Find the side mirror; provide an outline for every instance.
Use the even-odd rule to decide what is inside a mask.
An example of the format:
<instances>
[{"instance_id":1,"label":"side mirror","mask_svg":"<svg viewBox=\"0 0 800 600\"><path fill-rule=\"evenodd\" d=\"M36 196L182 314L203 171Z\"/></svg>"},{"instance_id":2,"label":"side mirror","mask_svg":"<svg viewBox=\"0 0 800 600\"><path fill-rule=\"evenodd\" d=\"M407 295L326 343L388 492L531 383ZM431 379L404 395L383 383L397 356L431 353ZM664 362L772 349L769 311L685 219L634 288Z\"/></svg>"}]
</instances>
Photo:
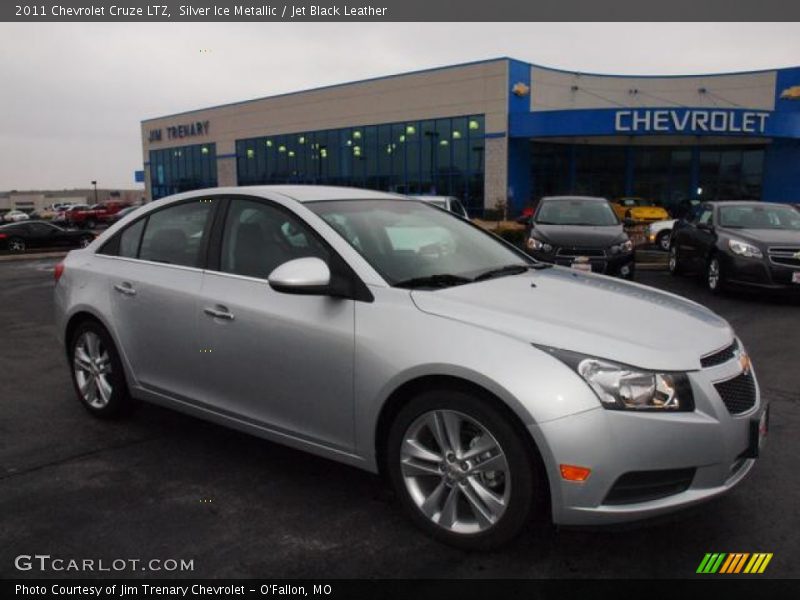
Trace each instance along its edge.
<instances>
[{"instance_id":1,"label":"side mirror","mask_svg":"<svg viewBox=\"0 0 800 600\"><path fill-rule=\"evenodd\" d=\"M274 269L268 277L268 283L275 291L292 294L315 295L323 295L328 294L330 290L331 274L328 265L318 257L306 257L288 261Z\"/></svg>"},{"instance_id":2,"label":"side mirror","mask_svg":"<svg viewBox=\"0 0 800 600\"><path fill-rule=\"evenodd\" d=\"M623 221L623 225L626 227L634 227L636 224L635 220L629 217L625 217Z\"/></svg>"}]
</instances>

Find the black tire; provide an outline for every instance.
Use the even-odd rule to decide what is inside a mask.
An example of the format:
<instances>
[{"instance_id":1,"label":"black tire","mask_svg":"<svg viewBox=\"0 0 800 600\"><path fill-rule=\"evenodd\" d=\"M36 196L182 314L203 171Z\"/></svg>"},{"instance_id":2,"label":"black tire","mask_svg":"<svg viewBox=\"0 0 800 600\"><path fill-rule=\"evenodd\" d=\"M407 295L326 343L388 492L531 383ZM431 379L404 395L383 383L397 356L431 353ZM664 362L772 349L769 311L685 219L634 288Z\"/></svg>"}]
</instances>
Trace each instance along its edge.
<instances>
[{"instance_id":1,"label":"black tire","mask_svg":"<svg viewBox=\"0 0 800 600\"><path fill-rule=\"evenodd\" d=\"M677 245L671 244L669 251L668 265L668 269L670 273L674 276L682 274L684 269L680 261L680 254Z\"/></svg>"},{"instance_id":2,"label":"black tire","mask_svg":"<svg viewBox=\"0 0 800 600\"><path fill-rule=\"evenodd\" d=\"M458 548L470 550L495 548L513 540L531 521L534 516L543 517L547 506L548 486L541 460L535 453L533 445L523 438L524 432L519 431L503 412L493 407L490 400L464 391L441 389L423 392L402 408L389 428L386 452L386 472L403 508L417 526L439 541ZM423 414L441 410L459 413L480 424L498 443L506 460L510 482L508 496L504 511L494 523L484 530L470 533L454 532L436 523L422 512L407 487L401 464L401 448L410 428ZM432 486L444 483L446 478L431 475ZM457 484L451 483L449 487L454 488Z\"/></svg>"},{"instance_id":3,"label":"black tire","mask_svg":"<svg viewBox=\"0 0 800 600\"><path fill-rule=\"evenodd\" d=\"M86 221L86 227L91 230L92 228L93 230L96 226L96 222L95 221L90 219L91 220Z\"/></svg>"},{"instance_id":4,"label":"black tire","mask_svg":"<svg viewBox=\"0 0 800 600\"><path fill-rule=\"evenodd\" d=\"M8 239L7 246L10 252L24 252L26 249L26 245L23 239L16 237Z\"/></svg>"},{"instance_id":5,"label":"black tire","mask_svg":"<svg viewBox=\"0 0 800 600\"><path fill-rule=\"evenodd\" d=\"M83 406L94 416L101 418L118 418L128 415L135 407L135 401L130 395L121 361L113 341L106 329L98 322L91 320L86 320L79 324L74 331L69 341L68 352L69 367L76 396ZM104 375L111 387L111 392L104 406L94 406L81 391L75 361L77 347L86 333L99 337L100 348L107 353L110 370Z\"/></svg>"},{"instance_id":6,"label":"black tire","mask_svg":"<svg viewBox=\"0 0 800 600\"><path fill-rule=\"evenodd\" d=\"M659 232L657 236L655 242L656 247L660 250L667 251L668 253L670 246L670 241L671 231L667 230Z\"/></svg>"},{"instance_id":7,"label":"black tire","mask_svg":"<svg viewBox=\"0 0 800 600\"><path fill-rule=\"evenodd\" d=\"M711 293L716 295L722 293L725 289L726 285L724 277L724 271L717 255L715 254L710 256L706 263L705 278L706 289ZM716 271L716 275L714 277L714 271Z\"/></svg>"}]
</instances>

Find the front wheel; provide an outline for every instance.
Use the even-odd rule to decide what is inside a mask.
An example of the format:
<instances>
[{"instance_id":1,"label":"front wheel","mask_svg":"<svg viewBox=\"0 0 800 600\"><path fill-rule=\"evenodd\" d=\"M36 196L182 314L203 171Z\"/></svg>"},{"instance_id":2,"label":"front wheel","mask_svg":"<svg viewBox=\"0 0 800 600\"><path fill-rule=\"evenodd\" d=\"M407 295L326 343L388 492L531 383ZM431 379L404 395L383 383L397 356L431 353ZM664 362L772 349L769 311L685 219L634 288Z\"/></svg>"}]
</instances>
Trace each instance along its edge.
<instances>
[{"instance_id":1,"label":"front wheel","mask_svg":"<svg viewBox=\"0 0 800 600\"><path fill-rule=\"evenodd\" d=\"M712 256L707 263L706 274L706 286L709 291L714 294L718 294L723 291L725 284L721 264L717 256Z\"/></svg>"},{"instance_id":2,"label":"front wheel","mask_svg":"<svg viewBox=\"0 0 800 600\"><path fill-rule=\"evenodd\" d=\"M438 540L463 549L486 549L504 544L520 533L535 511L543 507L546 496L546 484L529 447L505 416L485 401L464 392L442 390L423 393L402 409L391 426L388 438L387 465L390 480L405 510L416 524Z\"/></svg>"}]
</instances>

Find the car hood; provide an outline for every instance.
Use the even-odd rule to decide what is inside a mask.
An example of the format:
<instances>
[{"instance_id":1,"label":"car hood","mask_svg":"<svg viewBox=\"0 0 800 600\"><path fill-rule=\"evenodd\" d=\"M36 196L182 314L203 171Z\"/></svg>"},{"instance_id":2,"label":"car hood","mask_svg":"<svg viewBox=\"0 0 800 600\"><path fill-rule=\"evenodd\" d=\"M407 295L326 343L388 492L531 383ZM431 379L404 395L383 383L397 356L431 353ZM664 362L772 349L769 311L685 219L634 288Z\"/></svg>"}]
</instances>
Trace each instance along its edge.
<instances>
[{"instance_id":1,"label":"car hood","mask_svg":"<svg viewBox=\"0 0 800 600\"><path fill-rule=\"evenodd\" d=\"M530 235L557 246L573 246L597 248L605 248L613 244L621 242L627 238L621 225L607 226L548 225L544 224L536 224Z\"/></svg>"},{"instance_id":2,"label":"car hood","mask_svg":"<svg viewBox=\"0 0 800 600\"><path fill-rule=\"evenodd\" d=\"M795 246L800 245L800 231L796 231L783 229L745 229L725 228L725 232L731 237L736 238L740 238L749 241L771 245L778 245Z\"/></svg>"},{"instance_id":3,"label":"car hood","mask_svg":"<svg viewBox=\"0 0 800 600\"><path fill-rule=\"evenodd\" d=\"M647 369L684 371L700 369L700 358L731 343L734 333L727 322L703 306L674 295L641 285L559 267L555 267L434 291L412 290L411 295L417 307L424 312L496 331L530 343L570 350Z\"/></svg>"}]
</instances>

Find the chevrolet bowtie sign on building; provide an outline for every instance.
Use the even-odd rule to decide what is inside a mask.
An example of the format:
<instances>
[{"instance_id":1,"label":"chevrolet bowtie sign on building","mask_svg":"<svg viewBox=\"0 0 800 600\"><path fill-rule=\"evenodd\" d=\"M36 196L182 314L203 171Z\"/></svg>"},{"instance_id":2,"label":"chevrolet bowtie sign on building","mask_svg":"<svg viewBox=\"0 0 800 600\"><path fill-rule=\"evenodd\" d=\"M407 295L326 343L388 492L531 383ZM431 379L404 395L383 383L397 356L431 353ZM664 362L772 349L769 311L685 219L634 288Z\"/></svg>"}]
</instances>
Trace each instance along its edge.
<instances>
[{"instance_id":1,"label":"chevrolet bowtie sign on building","mask_svg":"<svg viewBox=\"0 0 800 600\"><path fill-rule=\"evenodd\" d=\"M657 201L669 211L679 213L694 200L751 199L800 203L800 67L717 74L677 76L596 74L549 68L507 57L362 80L152 118L142 122L142 144L146 186L151 198L215 185L300 184L334 184L402 193L456 196L475 217L502 200L514 216L545 195L584 194L614 198L637 196Z\"/></svg>"}]
</instances>

